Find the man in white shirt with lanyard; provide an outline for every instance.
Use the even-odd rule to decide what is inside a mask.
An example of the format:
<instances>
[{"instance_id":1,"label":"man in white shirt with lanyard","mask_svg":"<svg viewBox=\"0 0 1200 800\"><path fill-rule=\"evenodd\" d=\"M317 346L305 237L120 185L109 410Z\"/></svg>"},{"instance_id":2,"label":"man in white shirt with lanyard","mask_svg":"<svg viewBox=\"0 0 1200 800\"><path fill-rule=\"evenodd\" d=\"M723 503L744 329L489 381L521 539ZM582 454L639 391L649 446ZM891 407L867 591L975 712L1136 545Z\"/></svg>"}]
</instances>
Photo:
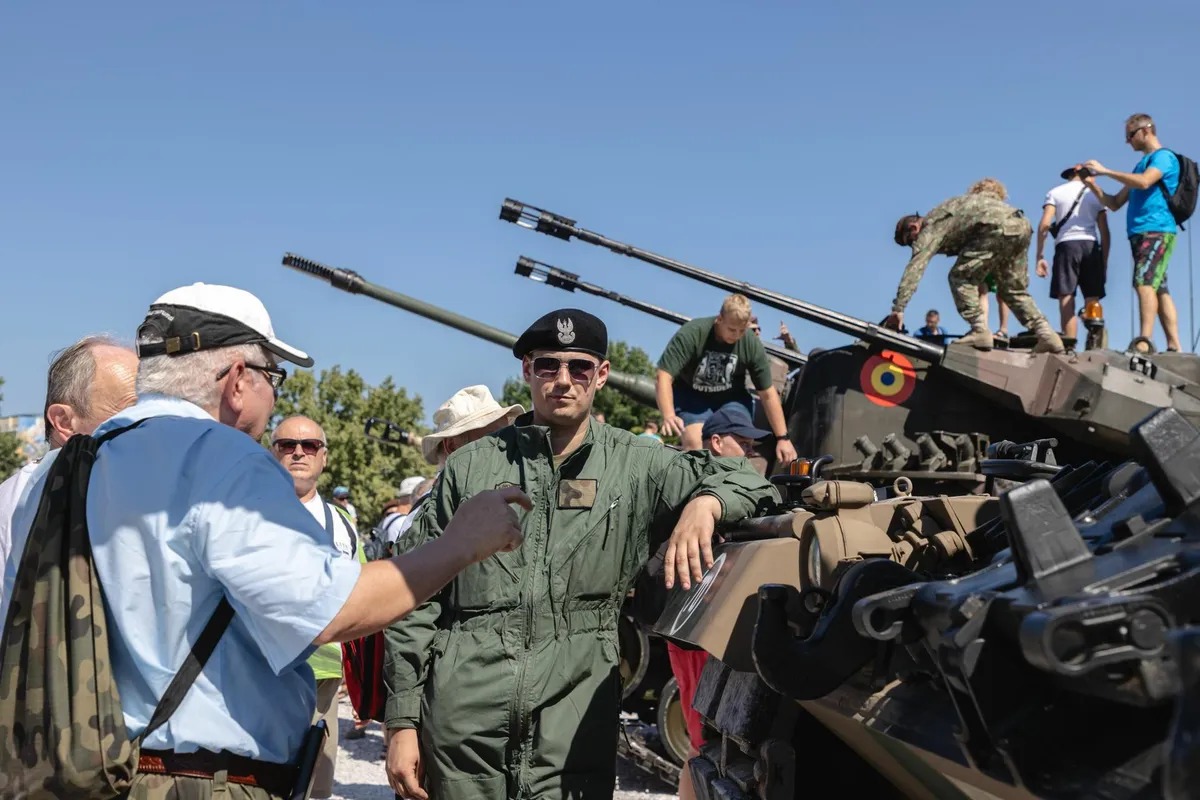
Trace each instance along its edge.
<instances>
[{"instance_id":1,"label":"man in white shirt with lanyard","mask_svg":"<svg viewBox=\"0 0 1200 800\"><path fill-rule=\"evenodd\" d=\"M1077 288L1083 295L1086 303L1097 302L1105 296L1106 273L1110 239L1105 208L1084 183L1078 165L1065 169L1061 175L1067 181L1053 188L1047 193L1038 229L1036 270L1039 277L1046 277L1051 268L1042 255L1047 234L1055 236L1050 295L1059 302L1062 335L1072 338L1076 337L1075 294Z\"/></svg>"},{"instance_id":2,"label":"man in white shirt with lanyard","mask_svg":"<svg viewBox=\"0 0 1200 800\"><path fill-rule=\"evenodd\" d=\"M329 544L347 558L357 558L357 534L346 512L340 507L325 501L317 491L317 483L326 465L328 448L324 431L315 421L303 416L292 416L281 422L272 434L272 452L292 476L298 499L330 536ZM342 678L342 649L339 643L334 642L319 647L308 660L316 681L317 702L316 719L324 718L330 731L315 767L311 798L329 798L332 794L338 747L338 719L336 697Z\"/></svg>"}]
</instances>

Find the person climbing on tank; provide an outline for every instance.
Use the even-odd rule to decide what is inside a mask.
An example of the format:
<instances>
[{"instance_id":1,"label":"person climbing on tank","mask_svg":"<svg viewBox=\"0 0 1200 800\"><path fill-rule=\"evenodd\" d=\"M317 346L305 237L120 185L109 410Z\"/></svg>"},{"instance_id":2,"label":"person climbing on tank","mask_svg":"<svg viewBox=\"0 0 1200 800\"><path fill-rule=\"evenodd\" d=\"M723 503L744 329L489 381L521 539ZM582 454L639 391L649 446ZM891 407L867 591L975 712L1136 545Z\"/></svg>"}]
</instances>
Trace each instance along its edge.
<instances>
[{"instance_id":1,"label":"person climbing on tank","mask_svg":"<svg viewBox=\"0 0 1200 800\"><path fill-rule=\"evenodd\" d=\"M904 216L896 223L895 240L898 245L911 247L912 255L902 275L890 314L884 322L885 327L899 329L903 322L903 313L932 257L937 253L959 257L949 273L949 283L957 310L971 328L969 333L954 342L989 351L993 346L993 336L980 307L979 285L990 273L996 280L998 298L1007 304L1018 321L1038 337L1032 352L1065 352L1063 342L1036 305L1028 291L1028 252L1033 228L1021 211L1004 202L1007 195L1002 183L988 177L974 185L966 194L950 198L923 215L917 214Z\"/></svg>"}]
</instances>

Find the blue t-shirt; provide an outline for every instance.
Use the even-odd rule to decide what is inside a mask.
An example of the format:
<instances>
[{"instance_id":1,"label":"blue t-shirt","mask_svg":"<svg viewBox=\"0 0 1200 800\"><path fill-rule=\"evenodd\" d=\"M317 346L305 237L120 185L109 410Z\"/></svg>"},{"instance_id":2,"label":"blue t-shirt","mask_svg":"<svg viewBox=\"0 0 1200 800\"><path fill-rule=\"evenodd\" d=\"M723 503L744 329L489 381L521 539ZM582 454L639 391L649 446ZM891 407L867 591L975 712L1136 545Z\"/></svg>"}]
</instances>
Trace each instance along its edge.
<instances>
[{"instance_id":1,"label":"blue t-shirt","mask_svg":"<svg viewBox=\"0 0 1200 800\"><path fill-rule=\"evenodd\" d=\"M1127 216L1127 234L1131 235L1150 232L1164 232L1173 233L1177 231L1175 220L1157 183L1146 190L1130 189L1128 197ZM1157 168L1163 173L1163 180L1169 193L1174 194L1178 186L1180 171L1178 158L1171 152L1165 149L1160 149L1142 158L1133 171L1134 175L1144 173L1151 165Z\"/></svg>"}]
</instances>

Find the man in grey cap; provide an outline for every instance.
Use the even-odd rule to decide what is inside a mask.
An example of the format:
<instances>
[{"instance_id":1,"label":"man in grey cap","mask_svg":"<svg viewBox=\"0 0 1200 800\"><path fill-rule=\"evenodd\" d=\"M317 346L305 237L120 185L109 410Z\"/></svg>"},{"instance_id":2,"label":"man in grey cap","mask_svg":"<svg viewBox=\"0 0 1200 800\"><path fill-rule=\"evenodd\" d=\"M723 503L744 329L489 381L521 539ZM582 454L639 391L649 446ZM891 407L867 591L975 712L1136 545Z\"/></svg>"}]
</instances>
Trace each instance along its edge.
<instances>
[{"instance_id":1,"label":"man in grey cap","mask_svg":"<svg viewBox=\"0 0 1200 800\"><path fill-rule=\"evenodd\" d=\"M419 799L611 797L614 788L620 690L616 625L624 597L652 551L668 540L663 578L669 588L677 578L686 590L712 563L711 540L717 521L735 521L771 507L780 500L774 487L741 460L719 459L703 451L683 452L592 420L594 395L608 381L607 332L603 322L582 310L569 308L548 313L527 329L512 348L531 390L533 409L510 425L455 451L448 459L433 493L415 514L410 536L415 543L436 541L461 512L462 499L498 486L522 487L533 505L518 517L526 541L519 553L498 555L466 571L406 619L389 628L385 678L390 688L386 716L391 738L387 771L397 794Z\"/></svg>"}]
</instances>

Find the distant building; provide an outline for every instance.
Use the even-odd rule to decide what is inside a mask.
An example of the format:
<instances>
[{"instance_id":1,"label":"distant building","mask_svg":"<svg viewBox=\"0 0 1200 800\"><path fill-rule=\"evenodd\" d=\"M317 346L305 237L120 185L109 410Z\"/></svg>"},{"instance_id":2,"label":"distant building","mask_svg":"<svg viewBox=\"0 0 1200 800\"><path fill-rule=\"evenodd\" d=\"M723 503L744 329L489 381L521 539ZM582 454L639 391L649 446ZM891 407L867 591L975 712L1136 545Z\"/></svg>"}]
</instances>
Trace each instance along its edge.
<instances>
[{"instance_id":1,"label":"distant building","mask_svg":"<svg viewBox=\"0 0 1200 800\"><path fill-rule=\"evenodd\" d=\"M41 415L27 414L0 417L0 433L15 433L22 441L22 452L28 461L41 457L49 450L45 434L44 419Z\"/></svg>"}]
</instances>

